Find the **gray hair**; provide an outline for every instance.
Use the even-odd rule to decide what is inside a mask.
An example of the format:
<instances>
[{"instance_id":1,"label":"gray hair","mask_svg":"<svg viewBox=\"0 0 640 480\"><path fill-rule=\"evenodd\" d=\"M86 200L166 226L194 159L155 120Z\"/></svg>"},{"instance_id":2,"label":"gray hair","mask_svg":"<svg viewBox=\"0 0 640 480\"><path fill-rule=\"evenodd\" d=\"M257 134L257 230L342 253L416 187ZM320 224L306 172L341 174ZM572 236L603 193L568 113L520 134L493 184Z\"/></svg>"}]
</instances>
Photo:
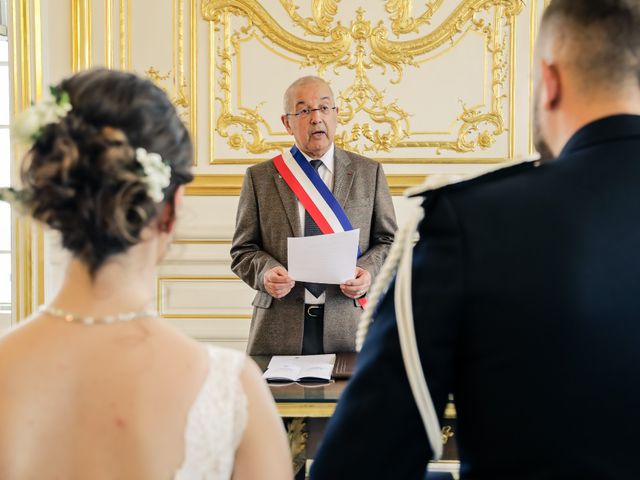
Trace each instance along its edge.
<instances>
[{"instance_id":1,"label":"gray hair","mask_svg":"<svg viewBox=\"0 0 640 480\"><path fill-rule=\"evenodd\" d=\"M331 94L332 101L335 99L334 93L329 84L326 80L322 78L317 76L310 75L308 76L301 77L294 81L285 91L283 99L283 103L284 113L291 113L291 96L294 91L299 87L308 84L314 83L321 84L327 87Z\"/></svg>"}]
</instances>

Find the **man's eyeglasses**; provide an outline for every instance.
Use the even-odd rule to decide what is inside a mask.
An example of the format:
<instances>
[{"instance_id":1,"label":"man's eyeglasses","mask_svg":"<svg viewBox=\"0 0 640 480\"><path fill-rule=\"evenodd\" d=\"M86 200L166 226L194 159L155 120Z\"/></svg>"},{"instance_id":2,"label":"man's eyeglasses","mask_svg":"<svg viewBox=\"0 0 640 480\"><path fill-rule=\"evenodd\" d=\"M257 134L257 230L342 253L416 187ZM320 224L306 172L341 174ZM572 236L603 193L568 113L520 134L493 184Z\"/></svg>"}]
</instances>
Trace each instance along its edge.
<instances>
[{"instance_id":1,"label":"man's eyeglasses","mask_svg":"<svg viewBox=\"0 0 640 480\"><path fill-rule=\"evenodd\" d=\"M305 108L295 113L286 113L287 116L292 116L296 117L305 118L309 117L312 113L318 111L322 115L328 115L331 111L336 110L337 106L330 107L326 105L323 105L315 109Z\"/></svg>"}]
</instances>

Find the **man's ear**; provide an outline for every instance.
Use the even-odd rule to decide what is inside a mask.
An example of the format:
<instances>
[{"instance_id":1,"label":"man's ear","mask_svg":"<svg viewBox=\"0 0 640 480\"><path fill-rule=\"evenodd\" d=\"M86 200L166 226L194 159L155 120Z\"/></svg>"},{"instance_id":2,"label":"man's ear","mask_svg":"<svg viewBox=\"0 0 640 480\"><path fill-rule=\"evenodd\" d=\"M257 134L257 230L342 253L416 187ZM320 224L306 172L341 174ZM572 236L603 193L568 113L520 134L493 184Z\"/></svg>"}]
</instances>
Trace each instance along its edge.
<instances>
[{"instance_id":1,"label":"man's ear","mask_svg":"<svg viewBox=\"0 0 640 480\"><path fill-rule=\"evenodd\" d=\"M541 63L541 70L543 94L542 105L547 110L553 110L556 108L560 101L562 93L562 84L560 74L555 64L551 63L552 64L547 63L543 60Z\"/></svg>"},{"instance_id":2,"label":"man's ear","mask_svg":"<svg viewBox=\"0 0 640 480\"><path fill-rule=\"evenodd\" d=\"M290 126L289 122L289 118L286 114L282 114L284 115L281 115L281 121L282 123L285 127L288 133L292 135L293 133Z\"/></svg>"},{"instance_id":3,"label":"man's ear","mask_svg":"<svg viewBox=\"0 0 640 480\"><path fill-rule=\"evenodd\" d=\"M173 197L170 201L166 202L159 216L158 222L159 228L162 232L171 233L174 231L176 223L176 212L181 204L185 190L185 185L180 185L177 189Z\"/></svg>"}]
</instances>

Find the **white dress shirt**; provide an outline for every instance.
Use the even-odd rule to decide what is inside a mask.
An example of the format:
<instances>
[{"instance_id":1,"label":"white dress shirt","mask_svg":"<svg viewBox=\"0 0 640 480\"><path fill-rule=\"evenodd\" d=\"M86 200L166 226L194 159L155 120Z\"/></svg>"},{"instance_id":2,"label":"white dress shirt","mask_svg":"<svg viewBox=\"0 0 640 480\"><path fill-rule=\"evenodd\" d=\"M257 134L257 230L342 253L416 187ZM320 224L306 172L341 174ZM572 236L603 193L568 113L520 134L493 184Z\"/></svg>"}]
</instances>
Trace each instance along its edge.
<instances>
[{"instance_id":1,"label":"white dress shirt","mask_svg":"<svg viewBox=\"0 0 640 480\"><path fill-rule=\"evenodd\" d=\"M333 188L334 172L334 144L332 143L328 150L320 159L323 162L318 171L319 175L331 192ZM317 298L305 288L305 304L324 304L326 296L324 292ZM302 204L298 200L298 208L301 228L302 230L301 234L304 235L305 210ZM316 159L308 156L299 149L300 151L309 162Z\"/></svg>"}]
</instances>

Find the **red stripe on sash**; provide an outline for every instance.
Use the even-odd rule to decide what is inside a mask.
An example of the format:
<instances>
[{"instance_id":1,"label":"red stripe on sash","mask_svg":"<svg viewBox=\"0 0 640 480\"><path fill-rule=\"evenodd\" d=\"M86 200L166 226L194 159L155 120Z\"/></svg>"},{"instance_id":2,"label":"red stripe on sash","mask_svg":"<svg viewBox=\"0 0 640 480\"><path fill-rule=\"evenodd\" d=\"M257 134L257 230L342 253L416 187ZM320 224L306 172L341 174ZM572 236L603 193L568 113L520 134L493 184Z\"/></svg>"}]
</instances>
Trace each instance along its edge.
<instances>
[{"instance_id":1,"label":"red stripe on sash","mask_svg":"<svg viewBox=\"0 0 640 480\"><path fill-rule=\"evenodd\" d=\"M316 223L323 234L328 234L335 233L330 225L300 184L293 174L285 164L282 155L279 155L272 160L278 171L288 185L292 190L305 209Z\"/></svg>"}]
</instances>

